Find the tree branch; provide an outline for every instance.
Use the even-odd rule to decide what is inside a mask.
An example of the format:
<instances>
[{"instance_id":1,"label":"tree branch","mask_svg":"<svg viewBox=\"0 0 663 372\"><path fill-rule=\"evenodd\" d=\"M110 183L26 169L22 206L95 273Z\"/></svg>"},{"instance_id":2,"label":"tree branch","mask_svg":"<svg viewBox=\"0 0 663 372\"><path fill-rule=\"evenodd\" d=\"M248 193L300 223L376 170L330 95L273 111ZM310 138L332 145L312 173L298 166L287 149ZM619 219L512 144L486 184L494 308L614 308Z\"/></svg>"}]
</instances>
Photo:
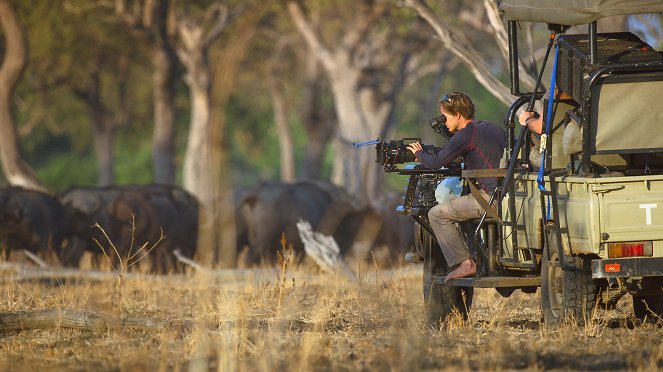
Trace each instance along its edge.
<instances>
[{"instance_id":1,"label":"tree branch","mask_svg":"<svg viewBox=\"0 0 663 372\"><path fill-rule=\"evenodd\" d=\"M500 17L499 10L495 1L489 0L484 0L484 4L487 14L501 53L505 61L508 63L509 59L509 54L508 33ZM519 74L521 81L533 89L536 84L536 75L531 74L531 70L528 68L529 64L528 65L520 55L519 57L519 63L520 69Z\"/></svg>"},{"instance_id":2,"label":"tree branch","mask_svg":"<svg viewBox=\"0 0 663 372\"><path fill-rule=\"evenodd\" d=\"M359 12L357 18L353 23L354 27L348 30L343 37L341 44L344 49L351 50L359 44L361 40L365 38L366 34L374 23L384 14L387 9L385 2L378 2L371 5L369 13L363 12Z\"/></svg>"},{"instance_id":3,"label":"tree branch","mask_svg":"<svg viewBox=\"0 0 663 372\"><path fill-rule=\"evenodd\" d=\"M487 65L475 50L469 45L460 41L458 36L452 32L448 25L441 20L432 10L432 9L421 0L406 0L405 5L417 11L419 15L429 23L446 48L459 57L480 83L490 92L501 101L508 105L512 103L513 99L507 86L500 81L487 67Z\"/></svg>"},{"instance_id":4,"label":"tree branch","mask_svg":"<svg viewBox=\"0 0 663 372\"><path fill-rule=\"evenodd\" d=\"M227 25L229 20L228 11L227 6L220 4L214 4L209 7L205 13L205 18L210 18L212 25L206 35L204 41L204 45L208 46L218 38L221 33Z\"/></svg>"},{"instance_id":5,"label":"tree branch","mask_svg":"<svg viewBox=\"0 0 663 372\"><path fill-rule=\"evenodd\" d=\"M310 22L308 21L299 4L294 1L290 1L287 5L290 14L296 27L297 27L304 38L309 47L317 57L326 70L331 71L334 69L335 65L330 50L321 43L321 38L313 28Z\"/></svg>"}]
</instances>

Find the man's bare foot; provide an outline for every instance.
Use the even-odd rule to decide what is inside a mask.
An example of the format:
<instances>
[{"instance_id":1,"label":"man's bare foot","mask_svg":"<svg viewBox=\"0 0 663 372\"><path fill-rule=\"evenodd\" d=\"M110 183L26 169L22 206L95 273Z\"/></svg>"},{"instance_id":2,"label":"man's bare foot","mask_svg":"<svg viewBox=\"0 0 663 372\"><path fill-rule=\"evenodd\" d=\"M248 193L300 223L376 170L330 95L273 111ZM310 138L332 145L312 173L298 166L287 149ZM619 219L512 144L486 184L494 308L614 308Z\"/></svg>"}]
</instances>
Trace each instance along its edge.
<instances>
[{"instance_id":1,"label":"man's bare foot","mask_svg":"<svg viewBox=\"0 0 663 372\"><path fill-rule=\"evenodd\" d=\"M452 271L453 272L448 273L445 279L445 283L451 279L469 277L475 275L477 271L475 263L472 260L468 259L459 264L457 268Z\"/></svg>"}]
</instances>

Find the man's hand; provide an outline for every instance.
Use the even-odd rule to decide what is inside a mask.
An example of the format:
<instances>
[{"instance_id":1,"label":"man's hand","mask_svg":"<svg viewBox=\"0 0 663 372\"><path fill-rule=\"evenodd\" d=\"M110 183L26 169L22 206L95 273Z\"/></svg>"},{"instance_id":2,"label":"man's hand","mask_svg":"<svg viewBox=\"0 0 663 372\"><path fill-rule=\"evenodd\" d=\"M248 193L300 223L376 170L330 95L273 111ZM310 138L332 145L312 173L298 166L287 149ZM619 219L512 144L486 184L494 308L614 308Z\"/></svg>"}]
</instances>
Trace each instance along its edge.
<instances>
[{"instance_id":1,"label":"man's hand","mask_svg":"<svg viewBox=\"0 0 663 372\"><path fill-rule=\"evenodd\" d=\"M523 111L519 116L519 121L521 125L526 127L528 125L527 120L530 118L534 118L535 116L535 112L529 111Z\"/></svg>"},{"instance_id":2,"label":"man's hand","mask_svg":"<svg viewBox=\"0 0 663 372\"><path fill-rule=\"evenodd\" d=\"M407 145L408 150L409 150L414 154L416 155L417 152L423 149L420 142L414 142Z\"/></svg>"},{"instance_id":3,"label":"man's hand","mask_svg":"<svg viewBox=\"0 0 663 372\"><path fill-rule=\"evenodd\" d=\"M519 119L520 124L525 127L530 128L528 129L534 133L539 134L543 133L543 121L541 116L537 112L525 111L520 114Z\"/></svg>"}]
</instances>

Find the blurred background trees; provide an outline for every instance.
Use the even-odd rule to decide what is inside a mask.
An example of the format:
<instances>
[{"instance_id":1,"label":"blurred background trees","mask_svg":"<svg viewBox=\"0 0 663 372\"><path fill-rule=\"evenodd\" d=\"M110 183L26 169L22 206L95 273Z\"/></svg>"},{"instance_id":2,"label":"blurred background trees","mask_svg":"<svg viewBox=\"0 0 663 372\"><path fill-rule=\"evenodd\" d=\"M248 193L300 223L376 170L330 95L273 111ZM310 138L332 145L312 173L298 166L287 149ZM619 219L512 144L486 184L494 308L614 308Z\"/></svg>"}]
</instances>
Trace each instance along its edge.
<instances>
[{"instance_id":1,"label":"blurred background trees","mask_svg":"<svg viewBox=\"0 0 663 372\"><path fill-rule=\"evenodd\" d=\"M399 177L386 177L374 162L373 148L354 148L351 143L379 138L422 137L424 142L439 145L440 138L427 126L428 118L439 115L437 101L448 90L465 90L476 100L478 118L501 123L509 100L505 32L494 1L465 2L460 0L321 0L269 2L258 0L0 0L1 49L0 86L0 152L2 163L1 184L13 184L58 193L73 185L98 185L154 182L183 185L203 202L210 246L229 246L232 234L222 234L220 226L231 226L230 206L243 189L261 180L323 179L345 186L360 203L373 203L382 191L403 186ZM529 90L548 35L544 25L520 25L528 40L520 47L530 53L520 64L524 88ZM619 22L659 48L663 36L660 17L637 16ZM212 249L210 259L233 261L232 254Z\"/></svg>"}]
</instances>

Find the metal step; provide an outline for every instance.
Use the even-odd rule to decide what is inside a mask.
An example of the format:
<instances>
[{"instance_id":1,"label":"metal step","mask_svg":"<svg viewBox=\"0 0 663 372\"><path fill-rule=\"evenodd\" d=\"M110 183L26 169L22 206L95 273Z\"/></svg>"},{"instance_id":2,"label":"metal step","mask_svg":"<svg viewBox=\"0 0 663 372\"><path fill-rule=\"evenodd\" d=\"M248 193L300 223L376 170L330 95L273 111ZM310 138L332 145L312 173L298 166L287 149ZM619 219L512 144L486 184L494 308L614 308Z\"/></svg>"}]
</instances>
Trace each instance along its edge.
<instances>
[{"instance_id":1,"label":"metal step","mask_svg":"<svg viewBox=\"0 0 663 372\"><path fill-rule=\"evenodd\" d=\"M499 264L503 266L508 268L531 269L537 269L537 263L531 260L521 261L516 261L515 259L506 257L502 257L497 260ZM519 248L518 249L524 250L529 248Z\"/></svg>"},{"instance_id":2,"label":"metal step","mask_svg":"<svg viewBox=\"0 0 663 372\"><path fill-rule=\"evenodd\" d=\"M470 287L481 288L515 287L523 287L540 286L540 276L525 277L492 276L494 277L473 277L452 279L446 283L448 285ZM444 284L445 276L439 275L433 275L433 282L436 284Z\"/></svg>"}]
</instances>

